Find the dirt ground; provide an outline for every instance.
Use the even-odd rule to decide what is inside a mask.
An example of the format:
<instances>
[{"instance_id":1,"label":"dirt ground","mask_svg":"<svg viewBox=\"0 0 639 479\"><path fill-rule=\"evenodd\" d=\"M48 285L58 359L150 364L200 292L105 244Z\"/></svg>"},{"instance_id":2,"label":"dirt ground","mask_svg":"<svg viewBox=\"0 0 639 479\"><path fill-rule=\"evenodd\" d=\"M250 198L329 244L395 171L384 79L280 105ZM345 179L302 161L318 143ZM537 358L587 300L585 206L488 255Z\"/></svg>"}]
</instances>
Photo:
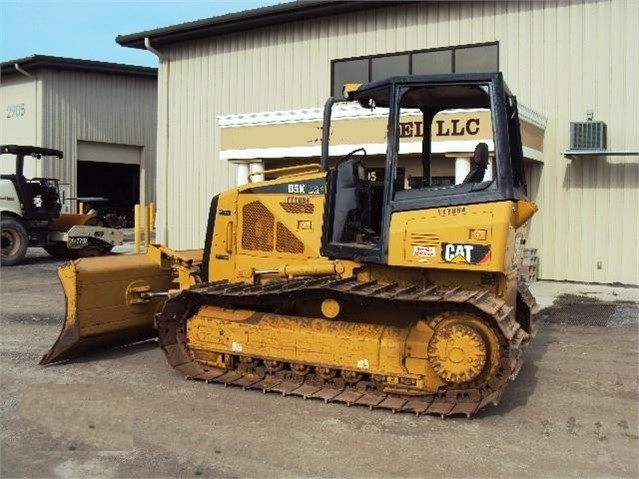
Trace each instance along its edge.
<instances>
[{"instance_id":1,"label":"dirt ground","mask_svg":"<svg viewBox=\"0 0 639 479\"><path fill-rule=\"evenodd\" d=\"M552 477L639 477L638 398L638 321L624 321L615 327L542 324L517 380L509 386L499 406L485 410L473 419L418 417L313 401L186 381L168 366L160 349L152 342L97 355L62 365L41 368L37 363L58 336L64 313L64 300L54 272L58 263L35 249L25 265L0 270L2 319L0 343L1 383L0 477L48 478L201 477L369 477Z\"/></svg>"}]
</instances>

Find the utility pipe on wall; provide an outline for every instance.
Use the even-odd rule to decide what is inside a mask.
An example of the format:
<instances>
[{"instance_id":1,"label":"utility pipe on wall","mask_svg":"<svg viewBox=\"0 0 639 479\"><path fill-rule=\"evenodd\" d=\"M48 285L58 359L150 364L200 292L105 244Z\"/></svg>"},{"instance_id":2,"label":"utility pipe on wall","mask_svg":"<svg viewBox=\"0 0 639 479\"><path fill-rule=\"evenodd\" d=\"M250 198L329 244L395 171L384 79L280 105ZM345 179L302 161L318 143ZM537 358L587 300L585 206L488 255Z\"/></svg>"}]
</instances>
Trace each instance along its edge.
<instances>
[{"instance_id":1,"label":"utility pipe on wall","mask_svg":"<svg viewBox=\"0 0 639 479\"><path fill-rule=\"evenodd\" d=\"M169 146L169 74L170 64L169 59L165 57L156 49L151 44L150 37L145 37L144 41L144 45L146 49L158 57L158 59L161 67L164 62L166 73L164 76L166 78L164 101L164 125L158 124L158 136L157 149L159 157L159 141L162 137L164 142L163 163L162 161L163 171L162 171L164 186L164 209L161 217L163 221L161 233L161 242L167 245L169 244L168 232L168 212L167 208L171 204L169 200L169 170L168 166ZM156 170L156 190L159 195L160 176Z\"/></svg>"}]
</instances>

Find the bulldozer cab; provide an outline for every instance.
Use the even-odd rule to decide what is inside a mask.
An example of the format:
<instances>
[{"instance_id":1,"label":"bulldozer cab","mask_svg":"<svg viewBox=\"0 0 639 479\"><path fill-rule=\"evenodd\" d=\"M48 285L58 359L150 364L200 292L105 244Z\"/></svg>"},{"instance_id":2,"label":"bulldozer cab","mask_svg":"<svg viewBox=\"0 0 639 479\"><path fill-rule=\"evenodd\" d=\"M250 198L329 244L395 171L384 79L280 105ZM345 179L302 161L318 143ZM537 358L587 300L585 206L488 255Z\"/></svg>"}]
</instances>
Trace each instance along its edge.
<instances>
[{"instance_id":1,"label":"bulldozer cab","mask_svg":"<svg viewBox=\"0 0 639 479\"><path fill-rule=\"evenodd\" d=\"M322 254L329 257L384 264L388 261L389 230L392 215L397 212L523 199L527 196L516 99L505 84L500 73L395 77L361 86L354 91L345 91L345 100L356 102L377 115L383 114L387 117L386 148L382 177L369 164L370 155L363 145L338 159L328 173L327 196L322 243ZM441 166L442 156L470 158L469 172L456 181L442 183L433 173ZM330 121L332 108L337 100L330 98L325 105L321 166L328 171L330 152ZM400 153L412 162L412 175L405 174L406 168L400 168ZM481 141L472 138L480 129L478 113L485 119ZM415 136L421 138L421 144L415 141ZM441 149L453 147L452 152ZM418 174L414 173L418 163Z\"/></svg>"},{"instance_id":2,"label":"bulldozer cab","mask_svg":"<svg viewBox=\"0 0 639 479\"><path fill-rule=\"evenodd\" d=\"M26 220L43 220L47 221L58 217L62 207L60 198L58 180L54 178L25 178L24 173L24 167L25 157L33 157L40 160L43 156L52 156L62 160L63 155L61 151L53 149L32 146L10 145L1 145L0 150L0 155L13 155L15 159L15 173L1 176L2 180L10 182L15 189L20 206L20 215Z\"/></svg>"}]
</instances>

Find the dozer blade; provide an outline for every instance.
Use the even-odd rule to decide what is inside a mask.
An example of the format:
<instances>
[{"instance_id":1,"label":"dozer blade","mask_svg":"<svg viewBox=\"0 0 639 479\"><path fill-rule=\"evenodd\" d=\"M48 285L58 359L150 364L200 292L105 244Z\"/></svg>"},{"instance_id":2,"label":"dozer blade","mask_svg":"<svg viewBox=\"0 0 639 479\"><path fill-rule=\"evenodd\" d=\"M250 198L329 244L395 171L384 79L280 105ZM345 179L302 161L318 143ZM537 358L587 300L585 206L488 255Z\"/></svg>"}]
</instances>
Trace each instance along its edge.
<instances>
[{"instance_id":1,"label":"dozer blade","mask_svg":"<svg viewBox=\"0 0 639 479\"><path fill-rule=\"evenodd\" d=\"M59 266L57 273L63 288L66 300L66 318L61 332L56 342L40 362L41 365L67 360L110 347L120 346L152 338L157 335L154 326L154 315L164 301L163 297L145 297L143 293L166 292L171 286L170 270L162 269L158 263L146 255L124 255L108 257L84 258Z\"/></svg>"}]
</instances>

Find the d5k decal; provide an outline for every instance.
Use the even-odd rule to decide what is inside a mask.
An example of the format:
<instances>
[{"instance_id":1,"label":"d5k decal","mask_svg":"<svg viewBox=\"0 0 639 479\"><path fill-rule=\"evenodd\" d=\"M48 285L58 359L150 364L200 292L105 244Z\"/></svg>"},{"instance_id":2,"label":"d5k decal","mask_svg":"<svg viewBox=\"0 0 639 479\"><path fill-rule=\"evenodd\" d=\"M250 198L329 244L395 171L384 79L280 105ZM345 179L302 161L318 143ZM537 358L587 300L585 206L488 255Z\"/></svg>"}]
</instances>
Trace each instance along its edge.
<instances>
[{"instance_id":1,"label":"d5k decal","mask_svg":"<svg viewBox=\"0 0 639 479\"><path fill-rule=\"evenodd\" d=\"M491 257L490 246L484 245L469 244L449 243L442 243L441 254L444 261L452 263L471 264L489 264Z\"/></svg>"}]
</instances>

